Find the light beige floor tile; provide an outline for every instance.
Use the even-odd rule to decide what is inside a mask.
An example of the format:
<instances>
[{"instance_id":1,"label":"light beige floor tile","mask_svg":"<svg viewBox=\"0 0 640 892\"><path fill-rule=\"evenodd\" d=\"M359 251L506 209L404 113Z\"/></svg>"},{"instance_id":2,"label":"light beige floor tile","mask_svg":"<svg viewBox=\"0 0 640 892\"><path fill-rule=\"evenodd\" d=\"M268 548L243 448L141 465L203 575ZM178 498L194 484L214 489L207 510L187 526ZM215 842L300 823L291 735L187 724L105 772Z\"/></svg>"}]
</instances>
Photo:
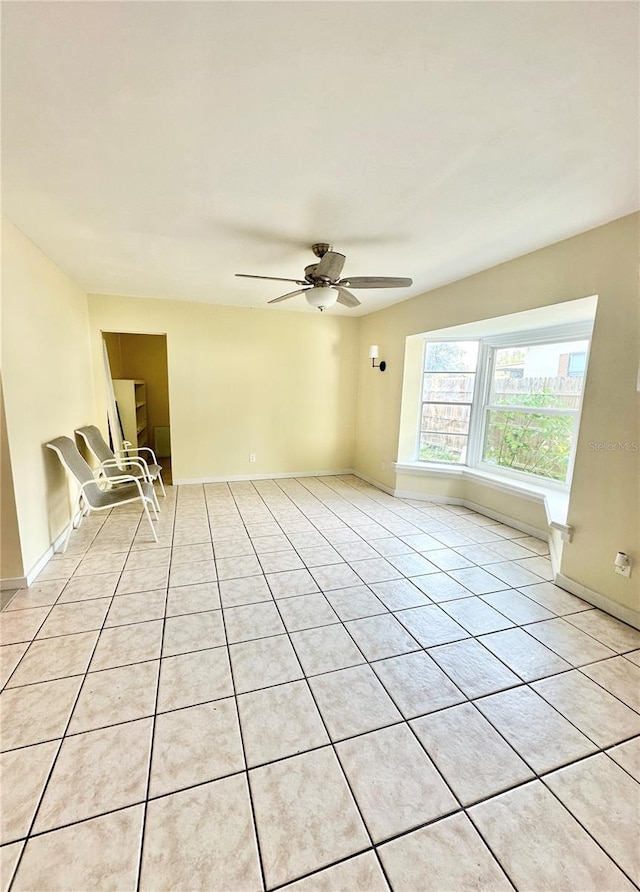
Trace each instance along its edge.
<instances>
[{"instance_id":1,"label":"light beige floor tile","mask_svg":"<svg viewBox=\"0 0 640 892\"><path fill-rule=\"evenodd\" d=\"M369 661L382 659L418 650L420 646L413 636L409 634L400 622L392 615L388 613L384 615L372 616L348 622L344 625L362 652Z\"/></svg>"},{"instance_id":2,"label":"light beige floor tile","mask_svg":"<svg viewBox=\"0 0 640 892\"><path fill-rule=\"evenodd\" d=\"M516 542L511 540L506 540L492 543L491 548L505 560L511 562L517 560L525 559L533 556L531 548L523 547L525 541L538 543L539 548L543 549L542 554L548 554L548 547L540 540L536 540L531 537L521 538ZM534 579L534 583L538 581Z\"/></svg>"},{"instance_id":3,"label":"light beige floor tile","mask_svg":"<svg viewBox=\"0 0 640 892\"><path fill-rule=\"evenodd\" d=\"M271 601L224 609L224 621L229 644L282 634L286 631L275 603Z\"/></svg>"},{"instance_id":4,"label":"light beige floor tile","mask_svg":"<svg viewBox=\"0 0 640 892\"><path fill-rule=\"evenodd\" d=\"M411 725L430 756L460 801L465 806L500 792L534 777L531 770L472 704L462 704L412 721Z\"/></svg>"},{"instance_id":5,"label":"light beige floor tile","mask_svg":"<svg viewBox=\"0 0 640 892\"><path fill-rule=\"evenodd\" d=\"M0 646L0 687L4 686L10 678L16 667L29 646L29 642L22 642L20 643L4 645Z\"/></svg>"},{"instance_id":6,"label":"light beige floor tile","mask_svg":"<svg viewBox=\"0 0 640 892\"><path fill-rule=\"evenodd\" d=\"M236 693L244 693L299 679L303 674L291 643L285 634L231 645L229 649L233 670Z\"/></svg>"},{"instance_id":7,"label":"light beige floor tile","mask_svg":"<svg viewBox=\"0 0 640 892\"><path fill-rule=\"evenodd\" d=\"M178 546L172 549L171 554L171 563L172 567L179 565L202 561L213 561L213 548L212 544L207 542L193 545L188 545Z\"/></svg>"},{"instance_id":8,"label":"light beige floor tile","mask_svg":"<svg viewBox=\"0 0 640 892\"><path fill-rule=\"evenodd\" d=\"M424 556L420 554L403 554L388 557L388 562L399 571L404 577L422 576L433 573L440 573L440 568ZM432 553L426 552L427 556Z\"/></svg>"},{"instance_id":9,"label":"light beige floor tile","mask_svg":"<svg viewBox=\"0 0 640 892\"><path fill-rule=\"evenodd\" d=\"M347 563L312 568L312 575L320 589L325 592L340 589L361 585L363 580L357 574Z\"/></svg>"},{"instance_id":10,"label":"light beige floor tile","mask_svg":"<svg viewBox=\"0 0 640 892\"><path fill-rule=\"evenodd\" d=\"M378 850L381 860L395 892L412 892L429 889L451 892L473 892L478 889L487 892L509 892L512 888L499 865L467 817L462 814L456 814L438 821L433 824L380 846Z\"/></svg>"},{"instance_id":11,"label":"light beige floor tile","mask_svg":"<svg viewBox=\"0 0 640 892\"><path fill-rule=\"evenodd\" d=\"M399 620L417 640L422 647L430 647L470 637L469 633L438 606L434 604L424 607L412 608L400 611L396 615Z\"/></svg>"},{"instance_id":12,"label":"light beige floor tile","mask_svg":"<svg viewBox=\"0 0 640 892\"><path fill-rule=\"evenodd\" d=\"M337 563L343 561L351 563L355 561L380 558L379 552L370 545L362 541L350 542L340 543L335 546L335 550L340 556L338 560L328 561L324 564Z\"/></svg>"},{"instance_id":13,"label":"light beige floor tile","mask_svg":"<svg viewBox=\"0 0 640 892\"><path fill-rule=\"evenodd\" d=\"M148 718L68 737L64 740L35 822L35 832L47 830L140 802L145 798L152 730L152 719Z\"/></svg>"},{"instance_id":14,"label":"light beige floor tile","mask_svg":"<svg viewBox=\"0 0 640 892\"><path fill-rule=\"evenodd\" d=\"M444 602L441 609L443 610L464 628L473 635L479 635L514 627L513 623L503 615L479 598L465 598L460 600Z\"/></svg>"},{"instance_id":15,"label":"light beige floor tile","mask_svg":"<svg viewBox=\"0 0 640 892\"><path fill-rule=\"evenodd\" d=\"M274 533L272 535L258 536L252 536L252 543L257 554L284 552L291 550L291 544L285 535L280 532Z\"/></svg>"},{"instance_id":16,"label":"light beige floor tile","mask_svg":"<svg viewBox=\"0 0 640 892\"><path fill-rule=\"evenodd\" d=\"M399 579L386 582L372 584L370 588L388 609L392 611L397 611L413 607L425 606L431 603L427 595L406 579Z\"/></svg>"},{"instance_id":17,"label":"light beige floor tile","mask_svg":"<svg viewBox=\"0 0 640 892\"><path fill-rule=\"evenodd\" d=\"M358 734L364 733L402 720L402 716L370 667L362 665L312 677L309 682L318 706L333 740L338 740Z\"/></svg>"},{"instance_id":18,"label":"light beige floor tile","mask_svg":"<svg viewBox=\"0 0 640 892\"><path fill-rule=\"evenodd\" d=\"M521 678L525 681L531 681L570 669L572 665L547 648L522 629L515 628L508 630L489 634L481 637L479 641Z\"/></svg>"},{"instance_id":19,"label":"light beige floor tile","mask_svg":"<svg viewBox=\"0 0 640 892\"><path fill-rule=\"evenodd\" d=\"M116 572L86 576L81 576L71 579L64 588L58 600L58 604L112 597L118 584L120 573Z\"/></svg>"},{"instance_id":20,"label":"light beige floor tile","mask_svg":"<svg viewBox=\"0 0 640 892\"><path fill-rule=\"evenodd\" d=\"M546 578L546 574L542 576L537 574L519 563L510 560L499 563L492 564L487 568L491 574L506 583L511 587L520 587L528 585L536 584ZM524 557L533 557L525 554ZM496 544L500 547L500 543ZM507 543L511 545L514 543Z\"/></svg>"},{"instance_id":21,"label":"light beige floor tile","mask_svg":"<svg viewBox=\"0 0 640 892\"><path fill-rule=\"evenodd\" d=\"M331 867L313 874L303 879L283 887L283 892L389 892L389 887L385 879L377 859L373 852L365 852Z\"/></svg>"},{"instance_id":22,"label":"light beige floor tile","mask_svg":"<svg viewBox=\"0 0 640 892\"><path fill-rule=\"evenodd\" d=\"M80 562L80 558L67 556L56 556L48 562L48 563L38 575L36 582L43 582L52 580L69 579L72 575Z\"/></svg>"},{"instance_id":23,"label":"light beige floor tile","mask_svg":"<svg viewBox=\"0 0 640 892\"><path fill-rule=\"evenodd\" d=\"M468 698L475 698L522 684L520 679L476 640L468 638L464 640L431 648L429 654Z\"/></svg>"},{"instance_id":24,"label":"light beige floor tile","mask_svg":"<svg viewBox=\"0 0 640 892\"><path fill-rule=\"evenodd\" d=\"M519 892L538 892L542 889L552 889L556 892L602 892L608 890L619 892L632 892L633 886L571 815L546 788L539 780L472 807L468 813L494 854L499 860Z\"/></svg>"},{"instance_id":25,"label":"light beige floor tile","mask_svg":"<svg viewBox=\"0 0 640 892\"><path fill-rule=\"evenodd\" d=\"M224 558L216 557L217 578L221 580L226 580L258 575L262 574L262 569L257 557L255 554L246 555Z\"/></svg>"},{"instance_id":26,"label":"light beige floor tile","mask_svg":"<svg viewBox=\"0 0 640 892\"><path fill-rule=\"evenodd\" d=\"M607 750L607 754L639 783L640 783L640 736Z\"/></svg>"},{"instance_id":27,"label":"light beige floor tile","mask_svg":"<svg viewBox=\"0 0 640 892\"><path fill-rule=\"evenodd\" d=\"M16 867L25 843L23 841L3 846L0 850L0 888L1 892L8 892L13 878Z\"/></svg>"},{"instance_id":28,"label":"light beige floor tile","mask_svg":"<svg viewBox=\"0 0 640 892\"><path fill-rule=\"evenodd\" d=\"M344 560L335 548L329 545L298 549L299 556L308 568L340 563Z\"/></svg>"},{"instance_id":29,"label":"light beige floor tile","mask_svg":"<svg viewBox=\"0 0 640 892\"><path fill-rule=\"evenodd\" d=\"M167 585L168 571L167 566L156 567L133 570L125 570L121 575L116 591L118 595L164 589ZM195 579L193 582L208 581Z\"/></svg>"},{"instance_id":30,"label":"light beige floor tile","mask_svg":"<svg viewBox=\"0 0 640 892\"><path fill-rule=\"evenodd\" d=\"M134 890L136 885L144 806L138 805L29 839L13 888L17 890L42 890L47 889L82 890L95 889Z\"/></svg>"},{"instance_id":31,"label":"light beige floor tile","mask_svg":"<svg viewBox=\"0 0 640 892\"><path fill-rule=\"evenodd\" d=\"M157 796L209 781L243 770L245 766L235 703L233 697L161 714L157 717L154 738L150 790L150 796Z\"/></svg>"},{"instance_id":32,"label":"light beige floor tile","mask_svg":"<svg viewBox=\"0 0 640 892\"><path fill-rule=\"evenodd\" d=\"M579 671L575 670L570 673L536 682L531 686L548 702L586 735L601 747L610 746L640 733L640 715L621 702Z\"/></svg>"},{"instance_id":33,"label":"light beige floor tile","mask_svg":"<svg viewBox=\"0 0 640 892\"><path fill-rule=\"evenodd\" d=\"M217 539L214 534L214 552L216 560L254 554L254 550L250 540L246 535L234 538L221 540Z\"/></svg>"},{"instance_id":34,"label":"light beige floor tile","mask_svg":"<svg viewBox=\"0 0 640 892\"><path fill-rule=\"evenodd\" d=\"M453 549L441 549L427 552L429 561L438 569L444 571L448 571L454 569L460 569L472 566L472 562Z\"/></svg>"},{"instance_id":35,"label":"light beige floor tile","mask_svg":"<svg viewBox=\"0 0 640 892\"><path fill-rule=\"evenodd\" d=\"M51 767L58 750L59 742L53 741L6 752L0 754L0 843L2 844L25 837L28 832Z\"/></svg>"},{"instance_id":36,"label":"light beige floor tile","mask_svg":"<svg viewBox=\"0 0 640 892\"><path fill-rule=\"evenodd\" d=\"M5 645L23 642L30 642L46 619L50 611L51 607L45 606L12 611L7 610L0 613L0 644Z\"/></svg>"},{"instance_id":37,"label":"light beige floor tile","mask_svg":"<svg viewBox=\"0 0 640 892\"><path fill-rule=\"evenodd\" d=\"M443 544L440 541L425 533L405 535L400 536L401 540L415 550L420 552L425 551L441 549Z\"/></svg>"},{"instance_id":38,"label":"light beige floor tile","mask_svg":"<svg viewBox=\"0 0 640 892\"><path fill-rule=\"evenodd\" d=\"M640 647L640 631L598 610L592 610L583 614L568 616L567 621L592 636L617 653L622 653Z\"/></svg>"},{"instance_id":39,"label":"light beige floor tile","mask_svg":"<svg viewBox=\"0 0 640 892\"><path fill-rule=\"evenodd\" d=\"M540 556L535 556L524 559L518 560L517 564L521 567L547 581L552 581L554 577L553 568L551 562L548 558Z\"/></svg>"},{"instance_id":40,"label":"light beige floor tile","mask_svg":"<svg viewBox=\"0 0 640 892\"><path fill-rule=\"evenodd\" d=\"M148 716L154 714L157 688L157 680L159 661L139 663L89 673L86 678L71 719L68 733L73 734Z\"/></svg>"},{"instance_id":41,"label":"light beige floor tile","mask_svg":"<svg viewBox=\"0 0 640 892\"><path fill-rule=\"evenodd\" d=\"M7 687L22 685L75 675L82 674L86 671L99 633L95 631L33 641L10 681Z\"/></svg>"},{"instance_id":42,"label":"light beige floor tile","mask_svg":"<svg viewBox=\"0 0 640 892\"><path fill-rule=\"evenodd\" d=\"M300 569L304 569L305 565L299 556L292 548L285 551L269 552L259 554L259 559L262 569L265 574L270 574L295 570Z\"/></svg>"},{"instance_id":43,"label":"light beige floor tile","mask_svg":"<svg viewBox=\"0 0 640 892\"><path fill-rule=\"evenodd\" d=\"M212 582L173 588L169 588L166 612L167 616L174 616L207 611L220 608L220 601L218 583Z\"/></svg>"},{"instance_id":44,"label":"light beige floor tile","mask_svg":"<svg viewBox=\"0 0 640 892\"><path fill-rule=\"evenodd\" d=\"M547 704L544 700L528 687L522 687L506 691L476 701L477 706L483 714L526 762L539 774L552 770L591 753L597 749L594 743Z\"/></svg>"},{"instance_id":45,"label":"light beige floor tile","mask_svg":"<svg viewBox=\"0 0 640 892\"><path fill-rule=\"evenodd\" d=\"M121 572L127 559L127 552L111 554L97 554L83 558L74 573L74 577L87 576L91 576L104 573Z\"/></svg>"},{"instance_id":46,"label":"light beige floor tile","mask_svg":"<svg viewBox=\"0 0 640 892\"><path fill-rule=\"evenodd\" d=\"M366 583L370 583L381 582L402 577L402 573L384 558L380 557L363 560L351 561L350 565L353 571L355 571L360 579ZM418 575L417 571L414 575Z\"/></svg>"},{"instance_id":47,"label":"light beige floor tile","mask_svg":"<svg viewBox=\"0 0 640 892\"><path fill-rule=\"evenodd\" d=\"M299 569L284 572L267 574L266 578L270 589L274 598L279 599L300 595L313 593L318 591L318 586L307 569Z\"/></svg>"},{"instance_id":48,"label":"light beige floor tile","mask_svg":"<svg viewBox=\"0 0 640 892\"><path fill-rule=\"evenodd\" d=\"M477 544L464 546L460 546L455 550L478 566L486 566L495 563L499 563L504 558L501 554L493 548L493 544L498 545L502 544L500 540L491 543L491 546Z\"/></svg>"},{"instance_id":49,"label":"light beige floor tile","mask_svg":"<svg viewBox=\"0 0 640 892\"><path fill-rule=\"evenodd\" d=\"M190 614L167 618L165 622L164 636L162 653L164 657L220 646L226 643L225 634L221 609L194 614Z\"/></svg>"},{"instance_id":50,"label":"light beige floor tile","mask_svg":"<svg viewBox=\"0 0 640 892\"><path fill-rule=\"evenodd\" d=\"M147 811L140 882L140 889L150 892L173 892L178 889L206 892L212 889L212 877L216 888L230 892L257 892L262 888L259 864L246 779L240 775L219 780L151 801Z\"/></svg>"},{"instance_id":51,"label":"light beige floor tile","mask_svg":"<svg viewBox=\"0 0 640 892\"><path fill-rule=\"evenodd\" d=\"M164 568L168 567L172 557L172 549L169 547L162 547L155 549L145 549L132 551L127 559L124 569L128 571L148 569Z\"/></svg>"},{"instance_id":52,"label":"light beige floor tile","mask_svg":"<svg viewBox=\"0 0 640 892\"><path fill-rule=\"evenodd\" d=\"M554 618L555 614L543 607L535 601L520 592L513 590L507 590L500 592L492 593L482 596L482 600L496 609L517 624L531 623Z\"/></svg>"},{"instance_id":53,"label":"light beige floor tile","mask_svg":"<svg viewBox=\"0 0 640 892\"><path fill-rule=\"evenodd\" d=\"M114 598L105 622L105 627L111 627L129 624L136 624L162 618L164 614L166 595L165 590L158 590L118 596Z\"/></svg>"},{"instance_id":54,"label":"light beige floor tile","mask_svg":"<svg viewBox=\"0 0 640 892\"><path fill-rule=\"evenodd\" d=\"M333 750L328 747L249 771L250 783L267 886L286 883L370 846L369 839ZM291 845L292 840L299 840L301 844Z\"/></svg>"},{"instance_id":55,"label":"light beige floor tile","mask_svg":"<svg viewBox=\"0 0 640 892\"><path fill-rule=\"evenodd\" d=\"M161 664L157 712L162 712L232 696L233 690L229 661L226 646L162 659Z\"/></svg>"},{"instance_id":56,"label":"light beige floor tile","mask_svg":"<svg viewBox=\"0 0 640 892\"><path fill-rule=\"evenodd\" d=\"M379 598L366 586L357 586L349 588L336 590L328 593L326 597L336 613L343 621L359 619L380 614L387 614L388 610Z\"/></svg>"},{"instance_id":57,"label":"light beige floor tile","mask_svg":"<svg viewBox=\"0 0 640 892\"><path fill-rule=\"evenodd\" d=\"M636 665L640 667L640 649L632 652L628 652L624 654L624 658L630 661Z\"/></svg>"},{"instance_id":58,"label":"light beige floor tile","mask_svg":"<svg viewBox=\"0 0 640 892\"><path fill-rule=\"evenodd\" d=\"M82 681L81 675L66 678L5 690L0 695L0 724L2 731L0 742L2 751L62 737Z\"/></svg>"},{"instance_id":59,"label":"light beige floor tile","mask_svg":"<svg viewBox=\"0 0 640 892\"><path fill-rule=\"evenodd\" d=\"M411 718L465 701L464 695L427 654L420 651L373 663L372 667L406 719Z\"/></svg>"},{"instance_id":60,"label":"light beige floor tile","mask_svg":"<svg viewBox=\"0 0 640 892\"><path fill-rule=\"evenodd\" d=\"M640 809L640 785L621 768L605 755L601 753L546 776L544 782L602 847L636 884L640 884L640 849L638 845L637 826Z\"/></svg>"},{"instance_id":61,"label":"light beige floor tile","mask_svg":"<svg viewBox=\"0 0 640 892\"><path fill-rule=\"evenodd\" d=\"M248 766L252 767L327 744L329 739L306 682L297 681L241 695L237 698Z\"/></svg>"},{"instance_id":62,"label":"light beige floor tile","mask_svg":"<svg viewBox=\"0 0 640 892\"><path fill-rule=\"evenodd\" d=\"M558 616L563 616L586 610L591 610L592 606L550 582L543 582L533 585L520 587L521 592Z\"/></svg>"},{"instance_id":63,"label":"light beige floor tile","mask_svg":"<svg viewBox=\"0 0 640 892\"><path fill-rule=\"evenodd\" d=\"M479 595L506 589L510 588L511 586L491 573L486 569L480 567L464 568L463 569L450 571L450 575L457 581L474 594ZM489 569L494 566L490 565Z\"/></svg>"},{"instance_id":64,"label":"light beige floor tile","mask_svg":"<svg viewBox=\"0 0 640 892\"><path fill-rule=\"evenodd\" d=\"M36 583L25 589L21 589L17 591L6 608L6 612L53 605L55 603L66 584L66 581L54 581L50 582Z\"/></svg>"},{"instance_id":65,"label":"light beige floor tile","mask_svg":"<svg viewBox=\"0 0 640 892\"><path fill-rule=\"evenodd\" d=\"M413 551L412 547L408 545L400 539L394 536L386 538L375 540L374 547L376 551L386 557L402 554L409 554Z\"/></svg>"},{"instance_id":66,"label":"light beige floor tile","mask_svg":"<svg viewBox=\"0 0 640 892\"><path fill-rule=\"evenodd\" d=\"M130 664L159 658L162 638L163 624L161 619L148 622L106 628L102 630L89 668L91 672Z\"/></svg>"},{"instance_id":67,"label":"light beige floor tile","mask_svg":"<svg viewBox=\"0 0 640 892\"><path fill-rule=\"evenodd\" d=\"M412 582L434 602L439 603L450 600L458 599L466 597L470 597L472 593L464 586L446 573L436 573L412 578Z\"/></svg>"},{"instance_id":68,"label":"light beige floor tile","mask_svg":"<svg viewBox=\"0 0 640 892\"><path fill-rule=\"evenodd\" d=\"M111 603L112 598L102 598L94 600L63 604L54 606L37 634L38 639L100 629L103 624Z\"/></svg>"},{"instance_id":69,"label":"light beige floor tile","mask_svg":"<svg viewBox=\"0 0 640 892\"><path fill-rule=\"evenodd\" d=\"M273 600L271 593L264 576L253 576L249 577L225 580L221 580L219 584L220 596L223 608L225 608Z\"/></svg>"},{"instance_id":70,"label":"light beige floor tile","mask_svg":"<svg viewBox=\"0 0 640 892\"><path fill-rule=\"evenodd\" d=\"M332 625L323 627L292 633L291 640L306 675L314 675L363 663L365 659L345 628L340 625Z\"/></svg>"},{"instance_id":71,"label":"light beige floor tile","mask_svg":"<svg viewBox=\"0 0 640 892\"><path fill-rule=\"evenodd\" d=\"M615 652L606 647L562 618L557 617L547 621L534 623L525 627L525 631L545 645L574 666L584 666L585 664L615 656Z\"/></svg>"},{"instance_id":72,"label":"light beige floor tile","mask_svg":"<svg viewBox=\"0 0 640 892\"><path fill-rule=\"evenodd\" d=\"M278 608L288 632L300 631L321 626L333 624L338 622L338 617L325 595L321 593L303 595L292 598L286 598L278 601Z\"/></svg>"},{"instance_id":73,"label":"light beige floor tile","mask_svg":"<svg viewBox=\"0 0 640 892\"><path fill-rule=\"evenodd\" d=\"M199 584L216 581L217 578L215 564L212 558L210 560L174 565L172 564L169 576L169 585L172 587L178 587L184 585L190 585Z\"/></svg>"},{"instance_id":74,"label":"light beige floor tile","mask_svg":"<svg viewBox=\"0 0 640 892\"><path fill-rule=\"evenodd\" d=\"M426 754L406 724L399 724L336 744L338 755L371 835L376 843L413 828L425 822L457 809L459 805L448 789Z\"/></svg>"}]
</instances>

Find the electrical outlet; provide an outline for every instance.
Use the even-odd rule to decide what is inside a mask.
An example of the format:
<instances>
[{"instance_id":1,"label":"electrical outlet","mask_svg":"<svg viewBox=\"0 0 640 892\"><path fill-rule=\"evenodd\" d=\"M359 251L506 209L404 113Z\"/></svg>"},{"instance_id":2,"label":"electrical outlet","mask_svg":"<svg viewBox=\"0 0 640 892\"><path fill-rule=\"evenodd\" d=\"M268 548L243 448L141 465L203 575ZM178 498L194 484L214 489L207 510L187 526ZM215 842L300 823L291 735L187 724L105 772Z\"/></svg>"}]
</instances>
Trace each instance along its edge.
<instances>
[{"instance_id":1,"label":"electrical outlet","mask_svg":"<svg viewBox=\"0 0 640 892\"><path fill-rule=\"evenodd\" d=\"M626 578L629 578L631 574L631 564L625 566L614 566L615 572L620 575Z\"/></svg>"},{"instance_id":2,"label":"electrical outlet","mask_svg":"<svg viewBox=\"0 0 640 892\"><path fill-rule=\"evenodd\" d=\"M249 456L249 460L252 464L253 463L256 461L256 455L253 453L252 452Z\"/></svg>"}]
</instances>

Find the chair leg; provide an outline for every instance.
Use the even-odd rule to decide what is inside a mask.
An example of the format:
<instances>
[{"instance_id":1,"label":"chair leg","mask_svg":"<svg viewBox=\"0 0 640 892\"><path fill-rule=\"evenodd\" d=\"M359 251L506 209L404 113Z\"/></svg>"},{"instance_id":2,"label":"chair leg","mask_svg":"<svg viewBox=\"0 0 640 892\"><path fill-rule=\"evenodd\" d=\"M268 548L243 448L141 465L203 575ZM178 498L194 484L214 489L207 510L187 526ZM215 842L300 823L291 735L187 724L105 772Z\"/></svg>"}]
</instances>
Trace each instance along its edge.
<instances>
[{"instance_id":1,"label":"chair leg","mask_svg":"<svg viewBox=\"0 0 640 892\"><path fill-rule=\"evenodd\" d=\"M158 540L157 535L151 517L146 499L143 499L143 504L144 510L152 532L155 541L157 544ZM151 503L151 504L153 508L153 503Z\"/></svg>"},{"instance_id":2,"label":"chair leg","mask_svg":"<svg viewBox=\"0 0 640 892\"><path fill-rule=\"evenodd\" d=\"M158 474L158 481L160 485L162 494L166 499L166 493L162 477L161 471L159 471Z\"/></svg>"}]
</instances>

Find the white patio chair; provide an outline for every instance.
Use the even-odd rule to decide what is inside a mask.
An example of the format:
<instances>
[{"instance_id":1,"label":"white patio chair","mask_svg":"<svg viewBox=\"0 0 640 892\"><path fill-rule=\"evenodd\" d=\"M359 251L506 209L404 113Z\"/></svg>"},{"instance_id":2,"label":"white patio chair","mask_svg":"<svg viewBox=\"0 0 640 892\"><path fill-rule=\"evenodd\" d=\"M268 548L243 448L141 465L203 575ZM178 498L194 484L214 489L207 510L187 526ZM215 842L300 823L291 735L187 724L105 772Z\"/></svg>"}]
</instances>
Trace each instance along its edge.
<instances>
[{"instance_id":1,"label":"white patio chair","mask_svg":"<svg viewBox=\"0 0 640 892\"><path fill-rule=\"evenodd\" d=\"M150 482L158 481L164 497L166 493L162 478L162 470L152 450L147 447L141 447L135 451L133 448L125 450L125 453L146 451L150 453L152 461L148 462L141 456L137 455L133 457L119 452L115 454L104 439L99 429L93 424L76 429L75 433L82 438L90 451L100 463L106 477L115 477L122 473L123 468L129 468L128 473L138 477L143 477ZM159 511L159 505L156 500L156 506Z\"/></svg>"},{"instance_id":2,"label":"white patio chair","mask_svg":"<svg viewBox=\"0 0 640 892\"><path fill-rule=\"evenodd\" d=\"M80 453L74 441L63 435L48 442L46 446L56 452L66 470L76 480L80 487L77 499L73 506L71 517L62 552L66 551L77 509L81 509L81 517L93 511L110 509L140 500L156 543L158 539L149 510L150 505L157 520L158 516L155 505L155 491L152 483L143 477L126 474L97 479L92 470Z\"/></svg>"}]
</instances>

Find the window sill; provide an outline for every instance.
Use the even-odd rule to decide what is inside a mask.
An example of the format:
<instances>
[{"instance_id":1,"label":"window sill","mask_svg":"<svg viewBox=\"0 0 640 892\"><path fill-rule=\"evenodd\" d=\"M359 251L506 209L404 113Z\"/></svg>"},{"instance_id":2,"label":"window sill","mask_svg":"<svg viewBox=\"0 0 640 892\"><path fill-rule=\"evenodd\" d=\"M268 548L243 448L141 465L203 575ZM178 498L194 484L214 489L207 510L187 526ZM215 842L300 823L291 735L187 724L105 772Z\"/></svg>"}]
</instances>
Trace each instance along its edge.
<instances>
[{"instance_id":1,"label":"window sill","mask_svg":"<svg viewBox=\"0 0 640 892\"><path fill-rule=\"evenodd\" d=\"M502 492L542 503L545 509L548 524L561 533L563 540L570 541L573 530L566 522L568 507L569 493L526 482L512 480L499 475L461 465L452 465L418 462L396 462L394 466L396 472L422 475L430 477L460 478L485 485Z\"/></svg>"}]
</instances>

